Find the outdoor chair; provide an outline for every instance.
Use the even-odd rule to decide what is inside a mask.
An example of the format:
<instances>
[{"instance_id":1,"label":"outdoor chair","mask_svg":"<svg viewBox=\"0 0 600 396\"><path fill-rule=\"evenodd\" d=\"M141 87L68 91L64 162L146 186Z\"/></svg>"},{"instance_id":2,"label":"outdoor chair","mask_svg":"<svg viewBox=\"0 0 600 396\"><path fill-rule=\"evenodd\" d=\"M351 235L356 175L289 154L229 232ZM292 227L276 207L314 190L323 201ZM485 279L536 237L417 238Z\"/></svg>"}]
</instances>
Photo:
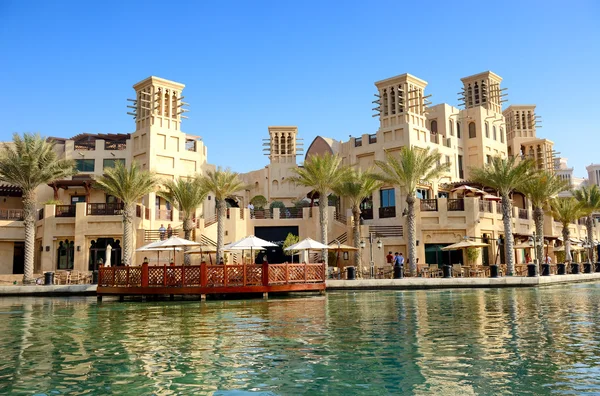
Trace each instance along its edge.
<instances>
[{"instance_id":1,"label":"outdoor chair","mask_svg":"<svg viewBox=\"0 0 600 396\"><path fill-rule=\"evenodd\" d=\"M441 277L443 274L441 269L439 269L438 264L429 264L429 273L430 277L435 277L433 278Z\"/></svg>"},{"instance_id":2,"label":"outdoor chair","mask_svg":"<svg viewBox=\"0 0 600 396\"><path fill-rule=\"evenodd\" d=\"M452 272L453 276L458 277L464 277L464 272L465 272L463 268L460 264L452 264Z\"/></svg>"},{"instance_id":3,"label":"outdoor chair","mask_svg":"<svg viewBox=\"0 0 600 396\"><path fill-rule=\"evenodd\" d=\"M70 276L71 275L70 271L59 270L61 271L55 271L54 283L58 285L65 285L70 284L71 281Z\"/></svg>"}]
</instances>

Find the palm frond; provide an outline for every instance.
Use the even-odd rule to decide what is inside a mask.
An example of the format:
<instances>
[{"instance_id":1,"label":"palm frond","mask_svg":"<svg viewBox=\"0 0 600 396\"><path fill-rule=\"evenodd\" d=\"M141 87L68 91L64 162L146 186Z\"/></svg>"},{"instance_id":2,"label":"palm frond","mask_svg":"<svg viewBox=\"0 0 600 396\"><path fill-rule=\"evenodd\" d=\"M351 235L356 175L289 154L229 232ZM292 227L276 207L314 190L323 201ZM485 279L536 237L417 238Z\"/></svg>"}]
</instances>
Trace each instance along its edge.
<instances>
[{"instance_id":1,"label":"palm frond","mask_svg":"<svg viewBox=\"0 0 600 396\"><path fill-rule=\"evenodd\" d=\"M339 186L347 177L349 173L349 168L342 166L342 159L338 156L327 153L323 155L312 155L305 161L303 167L293 169L296 175L286 179L290 182L300 186L308 187L318 192L321 196L325 196Z\"/></svg>"},{"instance_id":2,"label":"palm frond","mask_svg":"<svg viewBox=\"0 0 600 396\"><path fill-rule=\"evenodd\" d=\"M514 190L519 189L531 180L535 175L533 168L533 162L530 160L519 160L515 157L504 158L497 156L492 158L491 162L484 167L471 169L471 177L473 181L492 188L499 191L503 195L507 196Z\"/></svg>"},{"instance_id":3,"label":"palm frond","mask_svg":"<svg viewBox=\"0 0 600 396\"><path fill-rule=\"evenodd\" d=\"M95 178L96 187L121 200L126 205L130 205L136 203L145 195L155 190L155 187L158 181L154 173L148 171L142 170L138 163L134 161L128 169L122 162L116 162L114 167L106 169L104 175Z\"/></svg>"},{"instance_id":4,"label":"palm frond","mask_svg":"<svg viewBox=\"0 0 600 396\"><path fill-rule=\"evenodd\" d=\"M449 170L449 164L445 163L440 163L441 155L437 150L425 150L417 148L402 147L398 156L388 153L386 155L386 161L374 161L381 171L376 177L381 181L387 184L400 186L406 189L408 195L413 195L419 183L432 181L441 177Z\"/></svg>"},{"instance_id":5,"label":"palm frond","mask_svg":"<svg viewBox=\"0 0 600 396\"><path fill-rule=\"evenodd\" d=\"M234 172L229 169L224 169L220 167L213 171L207 171L205 175L200 178L199 183L202 191L214 193L216 201L221 201L233 197L236 192L243 190L247 187L241 179L238 173Z\"/></svg>"},{"instance_id":6,"label":"palm frond","mask_svg":"<svg viewBox=\"0 0 600 396\"><path fill-rule=\"evenodd\" d=\"M564 226L562 227L568 227L570 223L580 218L584 213L583 204L576 199L572 197L566 197L564 198L555 198L550 201L551 213L554 219L559 222Z\"/></svg>"},{"instance_id":7,"label":"palm frond","mask_svg":"<svg viewBox=\"0 0 600 396\"><path fill-rule=\"evenodd\" d=\"M572 191L573 196L577 201L581 203L582 210L584 215L588 215L599 210L600 210L600 190L597 185L593 185L589 186L584 186L576 190Z\"/></svg>"},{"instance_id":8,"label":"palm frond","mask_svg":"<svg viewBox=\"0 0 600 396\"><path fill-rule=\"evenodd\" d=\"M519 189L529 197L534 208L542 208L546 206L551 199L555 197L558 193L568 189L568 184L558 176L545 171L535 172L532 177L523 184Z\"/></svg>"},{"instance_id":9,"label":"palm frond","mask_svg":"<svg viewBox=\"0 0 600 396\"><path fill-rule=\"evenodd\" d=\"M53 143L37 134L25 134L21 137L17 134L13 134L13 142L4 144L0 153L0 181L20 187L25 193L32 192L40 185L48 184L66 177L71 176L76 173L74 160L59 159Z\"/></svg>"},{"instance_id":10,"label":"palm frond","mask_svg":"<svg viewBox=\"0 0 600 396\"><path fill-rule=\"evenodd\" d=\"M173 205L176 209L182 213L184 219L190 219L195 213L197 208L201 206L209 192L204 189L200 177L196 177L192 179L188 179L180 178L176 180L168 180L162 183L166 190L157 191L157 195L162 197Z\"/></svg>"}]
</instances>

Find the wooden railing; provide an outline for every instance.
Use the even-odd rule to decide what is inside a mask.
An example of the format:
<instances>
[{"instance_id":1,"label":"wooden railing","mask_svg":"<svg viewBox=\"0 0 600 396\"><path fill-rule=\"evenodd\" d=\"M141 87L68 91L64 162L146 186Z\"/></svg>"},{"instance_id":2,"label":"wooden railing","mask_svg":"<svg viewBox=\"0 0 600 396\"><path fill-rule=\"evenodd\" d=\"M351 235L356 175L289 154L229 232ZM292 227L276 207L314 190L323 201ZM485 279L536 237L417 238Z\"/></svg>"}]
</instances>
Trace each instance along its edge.
<instances>
[{"instance_id":1,"label":"wooden railing","mask_svg":"<svg viewBox=\"0 0 600 396\"><path fill-rule=\"evenodd\" d=\"M286 285L304 283L324 283L326 273L324 264L278 264L246 265L210 265L204 264L197 266L151 266L147 264L137 267L132 266L110 267L99 267L98 287L123 288L155 288L162 287L179 288L196 287L207 288L228 287L235 288L253 286L265 286Z\"/></svg>"},{"instance_id":2,"label":"wooden railing","mask_svg":"<svg viewBox=\"0 0 600 396\"><path fill-rule=\"evenodd\" d=\"M303 211L301 207L287 207L285 208L281 208L280 211L280 219L295 219L302 218L303 216Z\"/></svg>"},{"instance_id":3,"label":"wooden railing","mask_svg":"<svg viewBox=\"0 0 600 396\"><path fill-rule=\"evenodd\" d=\"M218 220L216 215L213 216L213 217L206 219L205 220L205 225L204 223L205 228L206 228L218 222L216 221Z\"/></svg>"},{"instance_id":4,"label":"wooden railing","mask_svg":"<svg viewBox=\"0 0 600 396\"><path fill-rule=\"evenodd\" d=\"M155 212L155 219L158 220L173 221L173 211L171 210L163 210L157 209Z\"/></svg>"},{"instance_id":5,"label":"wooden railing","mask_svg":"<svg viewBox=\"0 0 600 396\"><path fill-rule=\"evenodd\" d=\"M255 209L252 214L251 217L255 219L271 219L273 218L271 209L266 208L268 209Z\"/></svg>"},{"instance_id":6,"label":"wooden railing","mask_svg":"<svg viewBox=\"0 0 600 396\"><path fill-rule=\"evenodd\" d=\"M396 207L394 206L390 206L392 207L380 207L379 210L379 218L391 218L396 217Z\"/></svg>"},{"instance_id":7,"label":"wooden railing","mask_svg":"<svg viewBox=\"0 0 600 396\"><path fill-rule=\"evenodd\" d=\"M528 213L527 209L523 209L519 208L518 211L518 218L521 219L528 219Z\"/></svg>"},{"instance_id":8,"label":"wooden railing","mask_svg":"<svg viewBox=\"0 0 600 396\"><path fill-rule=\"evenodd\" d=\"M436 199L421 199L420 202L420 210L423 211L438 211L438 200Z\"/></svg>"},{"instance_id":9,"label":"wooden railing","mask_svg":"<svg viewBox=\"0 0 600 396\"><path fill-rule=\"evenodd\" d=\"M23 210L21 209L0 209L0 220L12 220L21 221L24 219ZM42 213L41 217L43 218L43 210Z\"/></svg>"},{"instance_id":10,"label":"wooden railing","mask_svg":"<svg viewBox=\"0 0 600 396\"><path fill-rule=\"evenodd\" d=\"M75 217L76 215L76 206L74 205L56 205L55 216L56 217Z\"/></svg>"},{"instance_id":11,"label":"wooden railing","mask_svg":"<svg viewBox=\"0 0 600 396\"><path fill-rule=\"evenodd\" d=\"M149 242L167 239L169 235L167 231L153 230L144 230L144 241ZM183 237L183 232L181 228L172 229L171 236Z\"/></svg>"},{"instance_id":12,"label":"wooden railing","mask_svg":"<svg viewBox=\"0 0 600 396\"><path fill-rule=\"evenodd\" d=\"M345 224L346 224L347 220L346 216L339 211L337 209L334 213L334 219L339 222Z\"/></svg>"},{"instance_id":13,"label":"wooden railing","mask_svg":"<svg viewBox=\"0 0 600 396\"><path fill-rule=\"evenodd\" d=\"M88 203L87 208L87 215L121 215L123 210L123 203Z\"/></svg>"},{"instance_id":14,"label":"wooden railing","mask_svg":"<svg viewBox=\"0 0 600 396\"><path fill-rule=\"evenodd\" d=\"M480 212L484 212L491 213L492 211L492 201L479 200L479 210Z\"/></svg>"},{"instance_id":15,"label":"wooden railing","mask_svg":"<svg viewBox=\"0 0 600 396\"><path fill-rule=\"evenodd\" d=\"M464 201L461 197L460 199L448 199L447 202L447 210L450 211L464 211Z\"/></svg>"}]
</instances>

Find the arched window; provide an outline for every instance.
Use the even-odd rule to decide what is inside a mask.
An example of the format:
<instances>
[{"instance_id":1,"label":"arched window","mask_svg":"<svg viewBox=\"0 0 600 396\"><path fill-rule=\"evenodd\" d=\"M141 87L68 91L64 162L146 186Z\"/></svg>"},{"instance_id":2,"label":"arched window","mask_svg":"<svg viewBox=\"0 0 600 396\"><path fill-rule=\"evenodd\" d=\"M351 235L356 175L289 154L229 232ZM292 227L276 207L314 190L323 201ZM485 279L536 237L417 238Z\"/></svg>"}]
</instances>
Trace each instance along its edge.
<instances>
[{"instance_id":1,"label":"arched window","mask_svg":"<svg viewBox=\"0 0 600 396\"><path fill-rule=\"evenodd\" d=\"M475 138L476 136L476 126L474 122L470 122L468 128L469 134L469 138Z\"/></svg>"},{"instance_id":2,"label":"arched window","mask_svg":"<svg viewBox=\"0 0 600 396\"><path fill-rule=\"evenodd\" d=\"M277 180L273 180L272 183L272 189L275 193L276 190L277 192L279 188L279 184Z\"/></svg>"},{"instance_id":3,"label":"arched window","mask_svg":"<svg viewBox=\"0 0 600 396\"><path fill-rule=\"evenodd\" d=\"M454 136L453 120L451 118L449 121L449 130L450 136Z\"/></svg>"},{"instance_id":4,"label":"arched window","mask_svg":"<svg viewBox=\"0 0 600 396\"><path fill-rule=\"evenodd\" d=\"M489 135L489 125L486 121L485 126L485 137L487 138L491 137Z\"/></svg>"},{"instance_id":5,"label":"arched window","mask_svg":"<svg viewBox=\"0 0 600 396\"><path fill-rule=\"evenodd\" d=\"M457 134L457 138L461 139L461 123L459 122L456 123Z\"/></svg>"},{"instance_id":6,"label":"arched window","mask_svg":"<svg viewBox=\"0 0 600 396\"><path fill-rule=\"evenodd\" d=\"M504 142L504 133L503 128L500 128L500 140L503 144Z\"/></svg>"},{"instance_id":7,"label":"arched window","mask_svg":"<svg viewBox=\"0 0 600 396\"><path fill-rule=\"evenodd\" d=\"M496 126L493 126L493 140L497 140L497 131Z\"/></svg>"},{"instance_id":8,"label":"arched window","mask_svg":"<svg viewBox=\"0 0 600 396\"><path fill-rule=\"evenodd\" d=\"M434 134L438 133L438 127L437 122L436 120L432 120L430 126L431 133L435 133Z\"/></svg>"}]
</instances>

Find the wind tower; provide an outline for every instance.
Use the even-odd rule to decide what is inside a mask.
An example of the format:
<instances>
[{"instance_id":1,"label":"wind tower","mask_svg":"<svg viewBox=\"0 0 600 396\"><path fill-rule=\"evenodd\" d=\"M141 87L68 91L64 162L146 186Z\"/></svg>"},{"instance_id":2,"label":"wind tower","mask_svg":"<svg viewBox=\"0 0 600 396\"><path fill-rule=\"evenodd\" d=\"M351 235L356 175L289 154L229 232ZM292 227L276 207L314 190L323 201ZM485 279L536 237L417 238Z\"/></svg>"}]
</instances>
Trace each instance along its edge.
<instances>
[{"instance_id":1,"label":"wind tower","mask_svg":"<svg viewBox=\"0 0 600 396\"><path fill-rule=\"evenodd\" d=\"M462 131L459 147L463 151L460 155L464 158L465 178L469 179L468 170L472 168L479 168L485 166L494 156L506 157L507 153L506 125L501 106L505 102L506 88L501 88L502 77L490 71L481 73L469 76L461 79L463 85L462 90L458 93L460 105L462 108L457 116L457 129Z\"/></svg>"},{"instance_id":2,"label":"wind tower","mask_svg":"<svg viewBox=\"0 0 600 396\"><path fill-rule=\"evenodd\" d=\"M181 130L182 120L188 118L184 115L187 111L182 92L186 85L157 77L151 76L133 85L135 92L135 99L127 99L130 103L128 114L134 118L136 130L131 135L131 140L133 144L131 156L143 169L153 171L162 179L176 179L180 177L189 177L201 173L206 165L207 151L200 137L186 134ZM151 229L158 229L161 223L166 223L178 218L172 206L153 192L143 199L145 206L150 209Z\"/></svg>"}]
</instances>

